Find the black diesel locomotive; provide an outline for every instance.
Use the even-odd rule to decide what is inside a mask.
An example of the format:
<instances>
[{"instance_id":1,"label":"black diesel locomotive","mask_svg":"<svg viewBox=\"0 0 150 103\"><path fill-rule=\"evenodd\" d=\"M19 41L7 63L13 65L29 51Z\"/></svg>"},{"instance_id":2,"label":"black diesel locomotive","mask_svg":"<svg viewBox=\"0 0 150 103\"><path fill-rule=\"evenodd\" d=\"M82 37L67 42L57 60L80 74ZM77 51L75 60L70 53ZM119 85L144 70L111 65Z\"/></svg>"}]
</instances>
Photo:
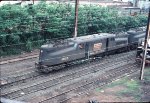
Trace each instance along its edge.
<instances>
[{"instance_id":1,"label":"black diesel locomotive","mask_svg":"<svg viewBox=\"0 0 150 103\"><path fill-rule=\"evenodd\" d=\"M132 47L138 44L139 40L143 39L145 35L145 31L143 31L139 33L136 35L134 34L138 31L129 31L129 32L122 34L119 35L106 33L102 33L84 36L73 38L69 38L60 43L56 45L55 42L53 45L52 43L46 44L41 46L40 50L39 59L38 63L36 63L36 68L41 71L44 72L48 72L56 69L59 68L60 64L62 66L64 66L69 63L76 60L87 60L92 56L99 55L103 56L112 53L114 53L129 49L133 49L129 47Z\"/></svg>"}]
</instances>

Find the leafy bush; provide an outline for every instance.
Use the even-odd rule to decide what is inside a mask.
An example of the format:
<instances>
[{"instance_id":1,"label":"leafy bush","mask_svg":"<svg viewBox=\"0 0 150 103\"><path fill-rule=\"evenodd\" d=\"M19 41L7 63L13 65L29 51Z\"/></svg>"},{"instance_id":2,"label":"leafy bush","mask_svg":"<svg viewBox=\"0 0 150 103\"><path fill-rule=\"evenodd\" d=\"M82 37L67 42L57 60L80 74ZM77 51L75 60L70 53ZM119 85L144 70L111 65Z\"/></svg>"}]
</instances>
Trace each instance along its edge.
<instances>
[{"instance_id":1,"label":"leafy bush","mask_svg":"<svg viewBox=\"0 0 150 103\"><path fill-rule=\"evenodd\" d=\"M33 48L32 47L32 43L29 39L26 44L26 50L29 52L31 52Z\"/></svg>"},{"instance_id":2,"label":"leafy bush","mask_svg":"<svg viewBox=\"0 0 150 103\"><path fill-rule=\"evenodd\" d=\"M24 44L22 48L24 49L17 49L20 50L18 51L23 50L31 51L32 49L40 47L41 44L48 39L73 37L74 29L74 22L75 8L71 4L59 3L60 4L56 3L47 4L44 2L40 2L39 4L35 5L30 5L23 7L19 5L9 5L11 4L5 5L0 7L0 46L5 46L5 48L9 48L10 49L3 49L0 51L2 56L4 52L9 52L10 50L11 49L6 45L23 44ZM121 28L120 31L124 30L128 30L129 28L134 27L142 26L146 24L147 20L146 16L140 15L132 17L133 16L125 16L119 17L117 9L113 8L109 8L101 7L97 5L84 5L79 7L78 18L78 36L85 35L87 35L100 32L106 32L119 31L118 28ZM32 41L38 41L36 42L32 43L34 42Z\"/></svg>"}]
</instances>

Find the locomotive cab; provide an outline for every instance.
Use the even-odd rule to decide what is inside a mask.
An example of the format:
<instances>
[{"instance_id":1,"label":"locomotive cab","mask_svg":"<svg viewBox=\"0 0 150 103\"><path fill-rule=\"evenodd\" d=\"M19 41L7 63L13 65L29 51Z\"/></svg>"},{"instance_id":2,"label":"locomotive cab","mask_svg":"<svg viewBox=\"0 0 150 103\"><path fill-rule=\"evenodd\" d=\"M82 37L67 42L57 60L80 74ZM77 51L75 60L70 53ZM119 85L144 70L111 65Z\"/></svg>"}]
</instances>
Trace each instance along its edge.
<instances>
[{"instance_id":1,"label":"locomotive cab","mask_svg":"<svg viewBox=\"0 0 150 103\"><path fill-rule=\"evenodd\" d=\"M63 62L67 62L69 58L66 56L64 56L68 53L69 56L69 53L67 52L75 51L74 50L76 47L76 43L75 43L71 41L64 41L66 42L62 42L55 44L46 44L41 46L40 51L38 63L35 64L36 68L40 69L40 70L48 67L51 66L55 65L60 64ZM65 55L62 55L63 54Z\"/></svg>"}]
</instances>

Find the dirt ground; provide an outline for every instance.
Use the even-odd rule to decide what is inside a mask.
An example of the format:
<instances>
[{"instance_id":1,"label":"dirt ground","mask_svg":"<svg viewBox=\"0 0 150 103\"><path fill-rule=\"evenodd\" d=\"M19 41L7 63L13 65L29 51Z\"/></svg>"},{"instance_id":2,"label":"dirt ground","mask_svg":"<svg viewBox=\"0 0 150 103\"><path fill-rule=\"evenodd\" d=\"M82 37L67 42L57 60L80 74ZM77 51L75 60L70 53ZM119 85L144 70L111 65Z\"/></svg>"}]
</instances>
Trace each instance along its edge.
<instances>
[{"instance_id":1,"label":"dirt ground","mask_svg":"<svg viewBox=\"0 0 150 103\"><path fill-rule=\"evenodd\" d=\"M119 80L117 80L111 83L104 87L100 88L96 88L96 89L91 91L85 95L80 95L82 96L75 97L68 101L68 103L92 103L109 102L150 102L150 67L147 67L144 72L144 77L142 81L140 79L139 81L140 73L140 72L137 73L131 76L127 76Z\"/></svg>"},{"instance_id":2,"label":"dirt ground","mask_svg":"<svg viewBox=\"0 0 150 103\"><path fill-rule=\"evenodd\" d=\"M20 54L13 55L3 56L0 57L0 62L3 61L9 60L12 59L19 58L31 55L37 53L38 55L39 51L40 50L36 49L30 52L23 52Z\"/></svg>"}]
</instances>

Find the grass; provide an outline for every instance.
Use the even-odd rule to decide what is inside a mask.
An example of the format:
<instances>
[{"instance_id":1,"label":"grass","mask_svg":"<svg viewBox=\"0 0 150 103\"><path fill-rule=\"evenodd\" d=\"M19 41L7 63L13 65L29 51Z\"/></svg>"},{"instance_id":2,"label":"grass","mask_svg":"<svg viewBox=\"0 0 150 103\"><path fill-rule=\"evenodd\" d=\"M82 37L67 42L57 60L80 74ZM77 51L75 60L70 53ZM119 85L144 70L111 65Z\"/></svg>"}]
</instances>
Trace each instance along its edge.
<instances>
[{"instance_id":1,"label":"grass","mask_svg":"<svg viewBox=\"0 0 150 103\"><path fill-rule=\"evenodd\" d=\"M124 90L118 92L117 95L122 97L123 96L128 96L126 97L130 96L128 97L134 97L135 101L140 101L141 95L140 87L141 89L140 82L137 80L132 80L134 79L128 80L127 78L126 83L125 81L122 85L126 87Z\"/></svg>"},{"instance_id":2,"label":"grass","mask_svg":"<svg viewBox=\"0 0 150 103\"><path fill-rule=\"evenodd\" d=\"M144 69L144 77L143 77L145 81L150 81L150 67L148 67Z\"/></svg>"},{"instance_id":3,"label":"grass","mask_svg":"<svg viewBox=\"0 0 150 103\"><path fill-rule=\"evenodd\" d=\"M123 98L124 96L128 97L132 96L130 97L134 97L135 101L140 101L140 96L141 94L140 89L140 85L139 81L131 79L127 78L129 77L125 77L123 78L113 82L112 83L107 85L106 87L102 88L96 88L96 92L99 92L107 88L111 88L117 86L121 86L125 87L125 89L121 91L115 93L114 95L119 96L117 97Z\"/></svg>"},{"instance_id":4,"label":"grass","mask_svg":"<svg viewBox=\"0 0 150 103\"><path fill-rule=\"evenodd\" d=\"M100 88L96 88L95 90L96 92L100 92L108 88L112 88L116 86L120 86L125 88L123 89L125 90L117 91L112 95L118 96L119 98L130 97L131 97L135 100L133 101L140 102L141 98L142 94L143 96L141 89L143 85L141 84L144 80L144 82L147 81L145 82L150 82L150 66L148 69L148 67L144 69L144 74L143 81L139 80L140 79L132 79L129 77L125 77L121 79L115 81L111 83L104 87Z\"/></svg>"},{"instance_id":5,"label":"grass","mask_svg":"<svg viewBox=\"0 0 150 103\"><path fill-rule=\"evenodd\" d=\"M125 82L125 79L120 80L122 81L119 80L111 83L104 87L98 88L95 89L96 92L100 92L104 89L113 87L117 85L120 85Z\"/></svg>"},{"instance_id":6,"label":"grass","mask_svg":"<svg viewBox=\"0 0 150 103\"><path fill-rule=\"evenodd\" d=\"M103 89L101 88L96 88L95 91L97 92L99 92Z\"/></svg>"},{"instance_id":7,"label":"grass","mask_svg":"<svg viewBox=\"0 0 150 103\"><path fill-rule=\"evenodd\" d=\"M150 83L150 74L149 76L145 76L144 79L145 81L149 81Z\"/></svg>"}]
</instances>

